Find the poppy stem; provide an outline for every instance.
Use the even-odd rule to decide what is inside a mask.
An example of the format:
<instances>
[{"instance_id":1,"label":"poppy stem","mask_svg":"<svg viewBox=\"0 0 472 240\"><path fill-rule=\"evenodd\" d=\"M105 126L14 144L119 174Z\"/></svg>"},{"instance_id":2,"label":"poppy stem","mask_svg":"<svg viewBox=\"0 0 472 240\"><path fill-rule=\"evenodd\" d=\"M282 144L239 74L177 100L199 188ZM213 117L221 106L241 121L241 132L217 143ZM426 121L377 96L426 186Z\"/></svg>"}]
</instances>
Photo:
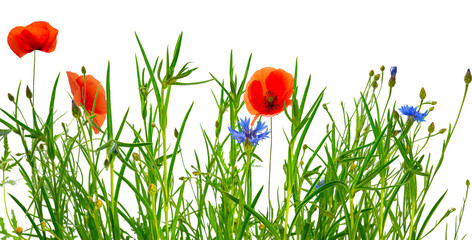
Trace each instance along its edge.
<instances>
[{"instance_id":1,"label":"poppy stem","mask_svg":"<svg viewBox=\"0 0 472 240\"><path fill-rule=\"evenodd\" d=\"M271 196L271 167L272 149L272 117L270 117L270 144L269 161L269 168L268 185L268 194L269 212L269 219L271 222L272 218L272 213Z\"/></svg>"},{"instance_id":2,"label":"poppy stem","mask_svg":"<svg viewBox=\"0 0 472 240\"><path fill-rule=\"evenodd\" d=\"M34 50L33 53L34 57L33 64L33 87L32 102L34 108L35 96L35 73L36 57L36 50Z\"/></svg>"}]
</instances>

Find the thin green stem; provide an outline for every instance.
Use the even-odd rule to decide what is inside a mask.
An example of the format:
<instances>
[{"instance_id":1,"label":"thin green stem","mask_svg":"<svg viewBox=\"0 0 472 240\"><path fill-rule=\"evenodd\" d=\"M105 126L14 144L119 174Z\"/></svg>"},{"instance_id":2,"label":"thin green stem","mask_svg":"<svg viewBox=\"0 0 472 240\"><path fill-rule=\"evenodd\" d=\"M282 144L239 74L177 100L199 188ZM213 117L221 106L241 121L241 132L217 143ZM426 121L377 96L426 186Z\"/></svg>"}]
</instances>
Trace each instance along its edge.
<instances>
[{"instance_id":1,"label":"thin green stem","mask_svg":"<svg viewBox=\"0 0 472 240\"><path fill-rule=\"evenodd\" d=\"M32 93L33 99L33 105L34 107L35 97L35 73L36 57L36 50L34 50L33 53L34 57L33 64L33 95Z\"/></svg>"},{"instance_id":2,"label":"thin green stem","mask_svg":"<svg viewBox=\"0 0 472 240\"><path fill-rule=\"evenodd\" d=\"M272 219L272 213L271 194L271 166L272 150L272 146L273 146L272 142L273 136L273 132L272 117L270 117L270 143L269 162L269 167L268 186L268 197L269 209L268 213L270 222Z\"/></svg>"}]
</instances>

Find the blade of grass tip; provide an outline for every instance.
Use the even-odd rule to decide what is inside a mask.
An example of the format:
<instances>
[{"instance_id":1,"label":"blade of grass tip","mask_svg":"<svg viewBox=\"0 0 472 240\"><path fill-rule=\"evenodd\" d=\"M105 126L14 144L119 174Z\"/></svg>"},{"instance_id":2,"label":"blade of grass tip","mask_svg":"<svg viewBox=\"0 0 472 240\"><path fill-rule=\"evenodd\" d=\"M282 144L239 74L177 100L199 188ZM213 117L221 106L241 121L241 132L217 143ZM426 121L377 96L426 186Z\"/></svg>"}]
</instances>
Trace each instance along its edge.
<instances>
[{"instance_id":1,"label":"blade of grass tip","mask_svg":"<svg viewBox=\"0 0 472 240\"><path fill-rule=\"evenodd\" d=\"M243 238L245 231L245 229L250 219L250 215L249 212L247 212L245 218L244 216L244 221L242 225L241 230L236 239L236 240L240 240ZM260 189L253 200L252 199L251 208L253 208L254 209L256 205L257 201L258 201L263 189L263 187L260 188Z\"/></svg>"},{"instance_id":2,"label":"blade of grass tip","mask_svg":"<svg viewBox=\"0 0 472 240\"><path fill-rule=\"evenodd\" d=\"M443 195L439 198L425 219L422 226L419 231L417 235L417 239L421 239L421 235L422 235L426 227L434 212L435 212L439 205L441 203L447 192L447 190L446 190Z\"/></svg>"},{"instance_id":3,"label":"blade of grass tip","mask_svg":"<svg viewBox=\"0 0 472 240\"><path fill-rule=\"evenodd\" d=\"M182 31L179 35L178 39L176 43L174 51L173 58L170 68L172 69L172 73L175 67L177 63L177 62L180 52L181 45L182 41L183 33Z\"/></svg>"},{"instance_id":4,"label":"blade of grass tip","mask_svg":"<svg viewBox=\"0 0 472 240\"><path fill-rule=\"evenodd\" d=\"M172 156L169 167L169 173L167 177L167 183L170 184L171 179L173 171L174 164L176 159L178 149L180 145L180 143L187 120L192 109L194 104L193 101L187 112L181 125L179 133L177 138Z\"/></svg>"},{"instance_id":5,"label":"blade of grass tip","mask_svg":"<svg viewBox=\"0 0 472 240\"><path fill-rule=\"evenodd\" d=\"M106 90L107 110L107 131L108 139L113 139L112 117L111 100L111 93L110 74L110 61L108 61L106 77Z\"/></svg>"},{"instance_id":6,"label":"blade of grass tip","mask_svg":"<svg viewBox=\"0 0 472 240\"><path fill-rule=\"evenodd\" d=\"M135 33L136 38L145 62L146 66L146 67L148 70L154 90L158 104L160 106L161 98L159 91L159 88L157 84L157 82L154 76L154 73L151 67L148 59L146 55L142 45L139 39L137 34Z\"/></svg>"},{"instance_id":7,"label":"blade of grass tip","mask_svg":"<svg viewBox=\"0 0 472 240\"><path fill-rule=\"evenodd\" d=\"M303 112L305 105L308 92L311 82L311 74L310 74L307 82L303 96L300 104L299 110L300 120L303 113Z\"/></svg>"},{"instance_id":8,"label":"blade of grass tip","mask_svg":"<svg viewBox=\"0 0 472 240\"><path fill-rule=\"evenodd\" d=\"M55 157L55 147L54 145L55 143L53 131L53 127L54 121L53 122L54 108L55 98L57 86L60 74L61 73L59 73L54 84L51 96L49 108L49 112L45 125L45 130L47 150L48 155L51 161L53 161Z\"/></svg>"},{"instance_id":9,"label":"blade of grass tip","mask_svg":"<svg viewBox=\"0 0 472 240\"><path fill-rule=\"evenodd\" d=\"M50 202L47 194L45 190L44 185L41 185L41 191L43 196L46 203L47 208L51 217L52 222L56 231L54 231L59 238L63 238L63 235L61 229L62 229L58 224L56 217L56 214L53 209ZM45 178L44 177L45 181L49 182L49 185L51 185L48 179L49 178Z\"/></svg>"},{"instance_id":10,"label":"blade of grass tip","mask_svg":"<svg viewBox=\"0 0 472 240\"><path fill-rule=\"evenodd\" d=\"M249 70L252 57L252 53L251 53L248 59L247 65L245 71L243 79L238 90L238 95L239 95L243 93L243 90L246 84L245 84L247 80L248 72Z\"/></svg>"},{"instance_id":11,"label":"blade of grass tip","mask_svg":"<svg viewBox=\"0 0 472 240\"><path fill-rule=\"evenodd\" d=\"M32 225L32 226L36 233L38 238L41 239L45 239L41 234L41 232L36 224L34 220L27 211L23 204L16 198L12 195L9 193L10 196L17 204L22 210L24 212L26 216L29 220Z\"/></svg>"},{"instance_id":12,"label":"blade of grass tip","mask_svg":"<svg viewBox=\"0 0 472 240\"><path fill-rule=\"evenodd\" d=\"M368 116L370 123L374 133L375 138L377 138L379 133L379 131L377 125L373 119L371 113L369 109L369 107L365 99L363 94L361 92L361 97L364 104L364 107Z\"/></svg>"}]
</instances>

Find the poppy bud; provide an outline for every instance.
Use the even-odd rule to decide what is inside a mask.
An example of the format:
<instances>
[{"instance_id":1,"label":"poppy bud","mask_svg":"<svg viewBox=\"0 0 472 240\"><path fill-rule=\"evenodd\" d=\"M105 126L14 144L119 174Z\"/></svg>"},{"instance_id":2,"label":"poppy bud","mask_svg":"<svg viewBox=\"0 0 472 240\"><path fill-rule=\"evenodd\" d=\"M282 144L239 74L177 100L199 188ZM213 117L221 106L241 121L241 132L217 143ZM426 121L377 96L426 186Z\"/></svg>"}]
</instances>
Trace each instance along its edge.
<instances>
[{"instance_id":1,"label":"poppy bud","mask_svg":"<svg viewBox=\"0 0 472 240\"><path fill-rule=\"evenodd\" d=\"M381 71L383 72L385 70L385 66L383 64L380 68Z\"/></svg>"},{"instance_id":2,"label":"poppy bud","mask_svg":"<svg viewBox=\"0 0 472 240\"><path fill-rule=\"evenodd\" d=\"M23 228L21 227L17 227L15 230L15 231L18 235L22 234L23 230Z\"/></svg>"},{"instance_id":3,"label":"poppy bud","mask_svg":"<svg viewBox=\"0 0 472 240\"><path fill-rule=\"evenodd\" d=\"M178 130L175 128L174 130L174 134L175 138L178 138L179 134Z\"/></svg>"},{"instance_id":4,"label":"poppy bud","mask_svg":"<svg viewBox=\"0 0 472 240\"><path fill-rule=\"evenodd\" d=\"M73 100L72 103L72 114L75 118L79 119L82 115L80 107L78 106L77 105Z\"/></svg>"},{"instance_id":5,"label":"poppy bud","mask_svg":"<svg viewBox=\"0 0 472 240\"><path fill-rule=\"evenodd\" d=\"M369 73L370 78L371 77L374 76L374 70L371 70Z\"/></svg>"},{"instance_id":6,"label":"poppy bud","mask_svg":"<svg viewBox=\"0 0 472 240\"><path fill-rule=\"evenodd\" d=\"M100 209L103 205L103 202L102 201L98 199L95 203L94 206L95 204L95 210L96 210Z\"/></svg>"},{"instance_id":7,"label":"poppy bud","mask_svg":"<svg viewBox=\"0 0 472 240\"><path fill-rule=\"evenodd\" d=\"M466 181L466 185L469 186L470 185L470 181L467 179Z\"/></svg>"},{"instance_id":8,"label":"poppy bud","mask_svg":"<svg viewBox=\"0 0 472 240\"><path fill-rule=\"evenodd\" d=\"M471 74L470 69L468 69L465 76L464 75L464 80L467 85L472 81L472 77Z\"/></svg>"},{"instance_id":9,"label":"poppy bud","mask_svg":"<svg viewBox=\"0 0 472 240\"><path fill-rule=\"evenodd\" d=\"M445 128L443 128L438 131L439 134L444 134L442 133L446 132L447 129Z\"/></svg>"},{"instance_id":10,"label":"poppy bud","mask_svg":"<svg viewBox=\"0 0 472 240\"><path fill-rule=\"evenodd\" d=\"M381 75L380 74L376 74L374 77L374 81L375 81L379 80Z\"/></svg>"},{"instance_id":11,"label":"poppy bud","mask_svg":"<svg viewBox=\"0 0 472 240\"><path fill-rule=\"evenodd\" d=\"M434 132L435 128L434 122L432 122L428 128L428 131L430 134Z\"/></svg>"},{"instance_id":12,"label":"poppy bud","mask_svg":"<svg viewBox=\"0 0 472 240\"><path fill-rule=\"evenodd\" d=\"M425 89L423 87L420 91L420 95L419 93L420 99L424 100L422 99L425 99L426 95Z\"/></svg>"},{"instance_id":13,"label":"poppy bud","mask_svg":"<svg viewBox=\"0 0 472 240\"><path fill-rule=\"evenodd\" d=\"M27 84L26 91L26 97L29 99L31 99L33 95L33 94L28 85Z\"/></svg>"},{"instance_id":14,"label":"poppy bud","mask_svg":"<svg viewBox=\"0 0 472 240\"><path fill-rule=\"evenodd\" d=\"M81 71L84 76L86 74L86 70L84 66L82 66Z\"/></svg>"},{"instance_id":15,"label":"poppy bud","mask_svg":"<svg viewBox=\"0 0 472 240\"><path fill-rule=\"evenodd\" d=\"M437 103L437 101L433 101L432 100L431 105L436 105Z\"/></svg>"},{"instance_id":16,"label":"poppy bud","mask_svg":"<svg viewBox=\"0 0 472 240\"><path fill-rule=\"evenodd\" d=\"M154 184L150 184L148 190L150 195L154 195L157 191L156 186Z\"/></svg>"},{"instance_id":17,"label":"poppy bud","mask_svg":"<svg viewBox=\"0 0 472 240\"><path fill-rule=\"evenodd\" d=\"M12 94L8 93L8 99L12 102L16 101L15 100L14 96Z\"/></svg>"}]
</instances>

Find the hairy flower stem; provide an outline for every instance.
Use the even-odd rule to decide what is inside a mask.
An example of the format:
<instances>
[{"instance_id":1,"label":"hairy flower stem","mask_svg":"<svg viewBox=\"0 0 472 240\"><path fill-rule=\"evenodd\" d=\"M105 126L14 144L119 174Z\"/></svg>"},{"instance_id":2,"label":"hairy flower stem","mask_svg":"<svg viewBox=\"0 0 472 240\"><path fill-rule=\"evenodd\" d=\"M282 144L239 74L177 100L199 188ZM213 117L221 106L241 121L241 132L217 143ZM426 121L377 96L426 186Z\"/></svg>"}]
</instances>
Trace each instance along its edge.
<instances>
[{"instance_id":1,"label":"hairy flower stem","mask_svg":"<svg viewBox=\"0 0 472 240\"><path fill-rule=\"evenodd\" d=\"M272 129L273 131L272 124L272 117L270 117L270 143L269 162L269 167L268 186L268 199L269 209L268 213L270 222L272 219L272 211L271 196L270 191L271 193L271 167L272 149Z\"/></svg>"}]
</instances>

